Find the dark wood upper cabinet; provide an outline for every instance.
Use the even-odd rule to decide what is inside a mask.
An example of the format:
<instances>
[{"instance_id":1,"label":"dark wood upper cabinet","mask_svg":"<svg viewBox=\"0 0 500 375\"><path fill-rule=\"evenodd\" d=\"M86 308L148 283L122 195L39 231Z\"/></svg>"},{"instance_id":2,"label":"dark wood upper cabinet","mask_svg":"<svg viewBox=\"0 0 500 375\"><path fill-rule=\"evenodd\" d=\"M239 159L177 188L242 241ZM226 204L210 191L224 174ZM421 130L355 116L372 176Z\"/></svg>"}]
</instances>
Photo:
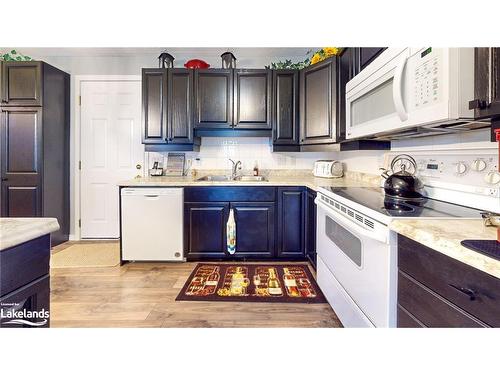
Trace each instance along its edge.
<instances>
[{"instance_id":1,"label":"dark wood upper cabinet","mask_svg":"<svg viewBox=\"0 0 500 375\"><path fill-rule=\"evenodd\" d=\"M271 101L272 79L272 71L268 69L238 69L234 71L234 109L233 126L238 128L249 129L271 129L272 125L271 120Z\"/></svg>"},{"instance_id":2,"label":"dark wood upper cabinet","mask_svg":"<svg viewBox=\"0 0 500 375\"><path fill-rule=\"evenodd\" d=\"M195 128L228 128L233 126L233 70L229 69L196 69L194 75L194 101L195 107L194 124Z\"/></svg>"},{"instance_id":3,"label":"dark wood upper cabinet","mask_svg":"<svg viewBox=\"0 0 500 375\"><path fill-rule=\"evenodd\" d=\"M366 66L367 66L379 55L388 47L362 47L357 49L359 55L358 57L359 69L356 74L363 70Z\"/></svg>"},{"instance_id":4,"label":"dark wood upper cabinet","mask_svg":"<svg viewBox=\"0 0 500 375\"><path fill-rule=\"evenodd\" d=\"M150 144L163 144L167 143L167 98L165 94L167 87L167 69L148 69L142 69L142 103L143 143Z\"/></svg>"},{"instance_id":5,"label":"dark wood upper cabinet","mask_svg":"<svg viewBox=\"0 0 500 375\"><path fill-rule=\"evenodd\" d=\"M42 216L42 150L40 146L42 142L42 110L38 108L29 108L9 107L2 108L1 131L2 168L2 200L1 204L2 210L1 214L5 217L31 217Z\"/></svg>"},{"instance_id":6,"label":"dark wood upper cabinet","mask_svg":"<svg viewBox=\"0 0 500 375\"><path fill-rule=\"evenodd\" d=\"M3 106L42 106L42 101L43 84L42 77L42 62L36 61L28 62L3 62L1 69L1 104Z\"/></svg>"},{"instance_id":7,"label":"dark wood upper cabinet","mask_svg":"<svg viewBox=\"0 0 500 375\"><path fill-rule=\"evenodd\" d=\"M474 79L475 83L474 90L474 100L469 103L469 108L474 109L475 119L491 118L494 119L500 117L500 48L475 48L475 66Z\"/></svg>"},{"instance_id":8,"label":"dark wood upper cabinet","mask_svg":"<svg viewBox=\"0 0 500 375\"><path fill-rule=\"evenodd\" d=\"M334 143L336 140L336 128L337 118L336 113L337 91L337 59L334 57L326 60L303 69L300 73L300 84L301 90L300 95L301 141L301 145Z\"/></svg>"},{"instance_id":9,"label":"dark wood upper cabinet","mask_svg":"<svg viewBox=\"0 0 500 375\"><path fill-rule=\"evenodd\" d=\"M168 69L167 90L167 137L169 143L193 143L193 121L192 117L193 109L193 83L194 73L192 69Z\"/></svg>"},{"instance_id":10,"label":"dark wood upper cabinet","mask_svg":"<svg viewBox=\"0 0 500 375\"><path fill-rule=\"evenodd\" d=\"M299 70L273 70L273 101L272 105L273 131L273 144L284 145L299 145L299 114L298 110L299 98Z\"/></svg>"}]
</instances>

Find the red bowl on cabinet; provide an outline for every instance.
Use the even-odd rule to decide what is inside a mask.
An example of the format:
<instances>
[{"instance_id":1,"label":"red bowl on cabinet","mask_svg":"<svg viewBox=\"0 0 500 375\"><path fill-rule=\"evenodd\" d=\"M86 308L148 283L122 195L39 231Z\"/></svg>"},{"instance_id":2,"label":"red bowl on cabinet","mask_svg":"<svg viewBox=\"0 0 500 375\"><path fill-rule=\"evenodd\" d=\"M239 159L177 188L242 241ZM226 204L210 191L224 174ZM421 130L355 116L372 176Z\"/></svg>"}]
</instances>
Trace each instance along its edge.
<instances>
[{"instance_id":1,"label":"red bowl on cabinet","mask_svg":"<svg viewBox=\"0 0 500 375\"><path fill-rule=\"evenodd\" d=\"M189 69L206 69L210 67L210 65L204 61L203 60L195 59L191 59L184 64L185 67Z\"/></svg>"}]
</instances>

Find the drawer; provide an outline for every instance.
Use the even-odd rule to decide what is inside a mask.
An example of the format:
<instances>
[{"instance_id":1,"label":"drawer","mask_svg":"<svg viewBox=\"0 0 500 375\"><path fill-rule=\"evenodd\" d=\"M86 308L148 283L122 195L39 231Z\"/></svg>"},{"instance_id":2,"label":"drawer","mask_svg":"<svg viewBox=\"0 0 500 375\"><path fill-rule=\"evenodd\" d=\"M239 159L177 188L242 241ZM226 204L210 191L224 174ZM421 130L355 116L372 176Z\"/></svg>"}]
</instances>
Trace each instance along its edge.
<instances>
[{"instance_id":1,"label":"drawer","mask_svg":"<svg viewBox=\"0 0 500 375\"><path fill-rule=\"evenodd\" d=\"M477 319L454 305L404 273L399 270L398 277L398 304L410 313L419 321L427 327L455 327L459 328L472 327L483 327L486 325Z\"/></svg>"},{"instance_id":2,"label":"drawer","mask_svg":"<svg viewBox=\"0 0 500 375\"><path fill-rule=\"evenodd\" d=\"M50 245L50 235L46 235L2 251L0 251L0 296L3 296L49 273Z\"/></svg>"},{"instance_id":3,"label":"drawer","mask_svg":"<svg viewBox=\"0 0 500 375\"><path fill-rule=\"evenodd\" d=\"M50 313L50 278L48 274L6 295L0 298L0 304L16 311L21 311L23 310L40 313L44 310ZM4 316L4 319L0 318L0 328L33 328L30 325L4 324L12 319ZM39 326L47 329L50 325L49 318L48 316L46 324ZM37 319L29 319L27 320L39 322L45 318L41 318Z\"/></svg>"},{"instance_id":4,"label":"drawer","mask_svg":"<svg viewBox=\"0 0 500 375\"><path fill-rule=\"evenodd\" d=\"M193 187L185 188L184 193L184 202L257 202L261 201L266 202L272 202L276 200L276 187L240 187L219 186L215 187Z\"/></svg>"},{"instance_id":5,"label":"drawer","mask_svg":"<svg viewBox=\"0 0 500 375\"><path fill-rule=\"evenodd\" d=\"M500 327L500 280L490 275L440 253L398 234L398 267L402 271L444 298L492 327ZM472 297L467 293L474 293Z\"/></svg>"},{"instance_id":6,"label":"drawer","mask_svg":"<svg viewBox=\"0 0 500 375\"><path fill-rule=\"evenodd\" d=\"M424 325L420 322L404 308L400 305L398 303L397 310L397 327L400 328L422 328L426 326Z\"/></svg>"}]
</instances>

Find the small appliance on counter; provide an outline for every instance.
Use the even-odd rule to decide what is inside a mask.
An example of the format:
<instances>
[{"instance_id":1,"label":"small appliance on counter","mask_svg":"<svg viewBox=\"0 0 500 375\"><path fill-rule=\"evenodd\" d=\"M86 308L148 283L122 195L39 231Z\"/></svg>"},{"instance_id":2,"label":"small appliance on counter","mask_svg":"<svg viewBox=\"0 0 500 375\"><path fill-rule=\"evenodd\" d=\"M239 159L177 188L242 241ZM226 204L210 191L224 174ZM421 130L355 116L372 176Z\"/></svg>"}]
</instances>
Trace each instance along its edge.
<instances>
[{"instance_id":1,"label":"small appliance on counter","mask_svg":"<svg viewBox=\"0 0 500 375\"><path fill-rule=\"evenodd\" d=\"M314 163L313 174L315 177L330 178L339 178L343 176L343 166L341 162L333 160L319 160Z\"/></svg>"},{"instance_id":2,"label":"small appliance on counter","mask_svg":"<svg viewBox=\"0 0 500 375\"><path fill-rule=\"evenodd\" d=\"M162 176L163 174L163 167L161 167L158 161L155 161L152 168L149 171L150 176Z\"/></svg>"},{"instance_id":3,"label":"small appliance on counter","mask_svg":"<svg viewBox=\"0 0 500 375\"><path fill-rule=\"evenodd\" d=\"M422 198L423 185L415 175L417 170L417 165L415 159L409 155L406 154L402 154L395 157L391 162L390 171L383 169L382 177L385 179L384 186L384 190L387 197L398 199L403 199Z\"/></svg>"},{"instance_id":4,"label":"small appliance on counter","mask_svg":"<svg viewBox=\"0 0 500 375\"><path fill-rule=\"evenodd\" d=\"M168 153L167 160L167 164L165 172L165 176L175 176L180 177L184 175L185 167L185 153Z\"/></svg>"}]
</instances>

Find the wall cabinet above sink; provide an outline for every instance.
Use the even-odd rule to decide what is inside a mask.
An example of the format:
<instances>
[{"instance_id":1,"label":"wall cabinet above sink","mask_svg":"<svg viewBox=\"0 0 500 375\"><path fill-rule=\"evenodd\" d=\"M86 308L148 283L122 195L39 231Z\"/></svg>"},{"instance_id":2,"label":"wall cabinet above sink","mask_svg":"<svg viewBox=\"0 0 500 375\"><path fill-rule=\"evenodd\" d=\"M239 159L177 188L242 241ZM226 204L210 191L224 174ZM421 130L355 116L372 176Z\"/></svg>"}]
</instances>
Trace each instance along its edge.
<instances>
[{"instance_id":1,"label":"wall cabinet above sink","mask_svg":"<svg viewBox=\"0 0 500 375\"><path fill-rule=\"evenodd\" d=\"M272 71L267 69L201 69L194 72L195 134L203 136L270 136L272 126L271 119Z\"/></svg>"},{"instance_id":2,"label":"wall cabinet above sink","mask_svg":"<svg viewBox=\"0 0 500 375\"><path fill-rule=\"evenodd\" d=\"M143 133L143 142L146 146L146 151L172 151L176 150L183 151L195 151L199 150L200 139L193 136L193 71L188 69L176 69L142 69L142 111Z\"/></svg>"}]
</instances>

